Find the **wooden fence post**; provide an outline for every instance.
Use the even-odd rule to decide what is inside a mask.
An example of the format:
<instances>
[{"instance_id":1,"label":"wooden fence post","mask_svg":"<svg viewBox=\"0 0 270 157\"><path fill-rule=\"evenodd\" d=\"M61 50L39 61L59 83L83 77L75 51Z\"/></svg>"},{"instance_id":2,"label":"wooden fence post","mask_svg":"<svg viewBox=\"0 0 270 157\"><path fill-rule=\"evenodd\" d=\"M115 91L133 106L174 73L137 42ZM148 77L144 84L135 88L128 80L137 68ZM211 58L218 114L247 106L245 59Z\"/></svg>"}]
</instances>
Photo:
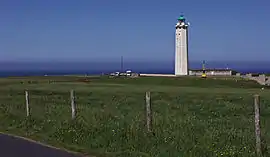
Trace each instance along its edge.
<instances>
[{"instance_id":1,"label":"wooden fence post","mask_svg":"<svg viewBox=\"0 0 270 157\"><path fill-rule=\"evenodd\" d=\"M260 122L260 96L256 94L255 96L254 94L254 101L255 117L255 127L256 143L256 152L258 156L262 156L261 143L261 137Z\"/></svg>"},{"instance_id":2,"label":"wooden fence post","mask_svg":"<svg viewBox=\"0 0 270 157\"><path fill-rule=\"evenodd\" d=\"M150 98L151 100L150 92L146 92L146 124L147 130L148 132L152 132L152 116L151 105Z\"/></svg>"},{"instance_id":3,"label":"wooden fence post","mask_svg":"<svg viewBox=\"0 0 270 157\"><path fill-rule=\"evenodd\" d=\"M75 119L76 113L75 101L74 90L71 90L70 92L71 104L72 118L73 119Z\"/></svg>"},{"instance_id":4,"label":"wooden fence post","mask_svg":"<svg viewBox=\"0 0 270 157\"><path fill-rule=\"evenodd\" d=\"M28 91L25 91L25 95L26 105L26 116L28 117L30 115L29 110L29 96Z\"/></svg>"}]
</instances>

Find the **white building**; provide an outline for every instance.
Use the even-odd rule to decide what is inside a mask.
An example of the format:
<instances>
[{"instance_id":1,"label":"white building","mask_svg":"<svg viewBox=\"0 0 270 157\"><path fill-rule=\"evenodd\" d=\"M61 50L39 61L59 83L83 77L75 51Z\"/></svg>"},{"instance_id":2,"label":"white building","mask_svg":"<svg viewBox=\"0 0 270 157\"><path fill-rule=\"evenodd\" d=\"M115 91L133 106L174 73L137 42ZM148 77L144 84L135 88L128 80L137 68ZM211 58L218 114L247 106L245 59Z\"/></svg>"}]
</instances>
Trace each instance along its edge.
<instances>
[{"instance_id":1,"label":"white building","mask_svg":"<svg viewBox=\"0 0 270 157\"><path fill-rule=\"evenodd\" d=\"M175 75L178 76L189 75L189 71L188 52L188 23L186 23L185 18L182 16L181 15L178 19L178 21L175 27L176 27L175 44Z\"/></svg>"}]
</instances>

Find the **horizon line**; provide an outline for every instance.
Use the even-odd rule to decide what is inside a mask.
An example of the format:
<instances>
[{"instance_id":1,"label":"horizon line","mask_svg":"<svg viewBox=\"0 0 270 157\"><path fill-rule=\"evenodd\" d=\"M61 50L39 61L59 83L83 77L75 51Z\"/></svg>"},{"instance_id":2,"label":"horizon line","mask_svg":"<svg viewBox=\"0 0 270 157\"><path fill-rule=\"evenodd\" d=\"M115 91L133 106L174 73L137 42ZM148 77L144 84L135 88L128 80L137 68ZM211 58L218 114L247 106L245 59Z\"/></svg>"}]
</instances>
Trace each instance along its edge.
<instances>
[{"instance_id":1,"label":"horizon line","mask_svg":"<svg viewBox=\"0 0 270 157\"><path fill-rule=\"evenodd\" d=\"M121 62L121 59L117 60L105 60L97 61L96 59L88 60L62 60L58 59L60 60L0 60L0 63L34 63L39 62L37 63L42 63L61 62L73 63L74 62L79 63L77 62L87 63L85 62L100 63L116 63ZM241 63L246 62L269 62L270 64L270 60L209 60L203 59L205 60L189 60L189 62L201 62L205 61L206 63L209 62L213 63L214 62L222 62L222 63L226 62L230 63L231 62L237 62ZM174 63L174 60L132 60L128 59L128 60L123 59L123 62L127 61L128 62L152 62L167 63L169 62Z\"/></svg>"}]
</instances>

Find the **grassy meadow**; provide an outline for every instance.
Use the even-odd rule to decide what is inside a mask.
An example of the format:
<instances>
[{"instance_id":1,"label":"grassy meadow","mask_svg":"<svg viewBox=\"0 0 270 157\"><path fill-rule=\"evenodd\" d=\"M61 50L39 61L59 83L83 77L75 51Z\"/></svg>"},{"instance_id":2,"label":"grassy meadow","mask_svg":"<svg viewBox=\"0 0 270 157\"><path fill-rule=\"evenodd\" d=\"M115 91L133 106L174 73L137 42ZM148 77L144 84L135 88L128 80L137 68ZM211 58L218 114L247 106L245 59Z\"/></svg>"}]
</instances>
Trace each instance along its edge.
<instances>
[{"instance_id":1,"label":"grassy meadow","mask_svg":"<svg viewBox=\"0 0 270 157\"><path fill-rule=\"evenodd\" d=\"M0 131L14 134L37 140L54 146L101 157L176 157L180 156L191 157L229 156L238 157L244 157L255 156L254 115L253 94L261 94L261 123L264 155L268 156L270 137L270 89L261 90L261 86L255 82L237 78L210 78L204 79L193 77L171 78L150 77L132 78L81 77L68 76L64 77L56 76L48 77L13 77L0 79ZM151 103L153 111L153 133L147 133L145 126L145 91L151 91ZM75 120L71 120L70 93L71 88L75 90L77 109L77 116ZM30 100L30 117L26 118L24 90L29 90Z\"/></svg>"}]
</instances>

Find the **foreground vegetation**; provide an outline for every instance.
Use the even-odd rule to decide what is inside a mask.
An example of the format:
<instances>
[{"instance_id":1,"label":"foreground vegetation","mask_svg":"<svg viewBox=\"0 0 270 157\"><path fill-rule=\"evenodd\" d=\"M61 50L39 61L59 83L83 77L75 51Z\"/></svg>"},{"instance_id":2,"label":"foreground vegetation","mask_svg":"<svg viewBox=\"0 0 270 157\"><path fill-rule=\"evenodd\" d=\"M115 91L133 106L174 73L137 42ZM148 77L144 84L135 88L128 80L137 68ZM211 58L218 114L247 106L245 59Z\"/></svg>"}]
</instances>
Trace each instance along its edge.
<instances>
[{"instance_id":1,"label":"foreground vegetation","mask_svg":"<svg viewBox=\"0 0 270 157\"><path fill-rule=\"evenodd\" d=\"M55 146L98 156L119 157L125 157L130 156L134 157L159 156L163 157L172 156L188 156L192 157L203 156L255 156L255 150L253 94L260 94L262 99L261 112L261 117L263 145L263 152L267 157L269 149L267 145L270 141L270 136L267 132L270 128L270 89L261 90L261 86L252 81L230 78L210 78L206 79L194 78L140 78L132 79L122 78L114 79L91 77L87 78L81 77L30 77L26 78L0 78L0 131L16 134L38 140ZM151 99L154 120L153 133L147 133L145 127L145 91L151 91ZM76 100L78 113L75 121L71 120L69 89L74 89L76 93ZM24 89L30 90L30 106L31 116L26 119Z\"/></svg>"}]
</instances>

